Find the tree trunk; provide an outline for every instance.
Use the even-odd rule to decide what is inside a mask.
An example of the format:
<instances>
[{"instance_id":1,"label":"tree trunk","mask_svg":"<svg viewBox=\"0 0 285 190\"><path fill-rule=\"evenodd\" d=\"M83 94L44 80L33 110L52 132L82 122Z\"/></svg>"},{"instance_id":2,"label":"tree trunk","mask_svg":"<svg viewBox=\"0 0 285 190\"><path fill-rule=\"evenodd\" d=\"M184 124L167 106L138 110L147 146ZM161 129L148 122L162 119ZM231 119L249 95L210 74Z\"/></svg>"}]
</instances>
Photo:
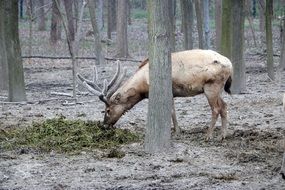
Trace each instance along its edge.
<instances>
[{"instance_id":1,"label":"tree trunk","mask_svg":"<svg viewBox=\"0 0 285 190\"><path fill-rule=\"evenodd\" d=\"M128 48L127 29L127 0L120 0L118 1L117 12L117 40L116 38L117 52L116 57L123 58L129 57Z\"/></svg>"},{"instance_id":2,"label":"tree trunk","mask_svg":"<svg viewBox=\"0 0 285 190\"><path fill-rule=\"evenodd\" d=\"M67 23L68 32L69 38L71 41L74 41L75 37L75 32L73 18L73 1L68 0L64 0L64 6L66 11Z\"/></svg>"},{"instance_id":3,"label":"tree trunk","mask_svg":"<svg viewBox=\"0 0 285 190\"><path fill-rule=\"evenodd\" d=\"M17 101L25 101L26 99L24 79L23 66L22 64L21 53L19 38L18 23L18 0L2 0L0 2L1 6L0 7L4 9L4 16L0 18L4 19L4 29L0 31L3 32L4 30L4 35L5 50L4 57L5 55L7 60L8 66L8 89L9 87L8 94L8 101L16 102Z\"/></svg>"},{"instance_id":4,"label":"tree trunk","mask_svg":"<svg viewBox=\"0 0 285 190\"><path fill-rule=\"evenodd\" d=\"M172 91L171 68L170 45L170 22L169 11L169 1L159 0L154 1L152 0L147 0L148 10L149 41L149 79L150 83L149 96L149 102L147 120L147 125L145 139L145 150L150 153L164 152L167 151L170 146L170 131L171 121L172 99Z\"/></svg>"},{"instance_id":5,"label":"tree trunk","mask_svg":"<svg viewBox=\"0 0 285 190\"><path fill-rule=\"evenodd\" d=\"M115 31L116 29L116 13L117 15L116 6L116 2L118 1L114 0L107 0L108 6L107 4L108 10L108 14L107 31L107 35L108 39L111 39L112 36L111 35L112 31Z\"/></svg>"},{"instance_id":6,"label":"tree trunk","mask_svg":"<svg viewBox=\"0 0 285 190\"><path fill-rule=\"evenodd\" d=\"M282 44L281 49L280 65L279 66L280 71L281 71L285 69L285 18L283 18L283 25L282 38L283 40L281 44Z\"/></svg>"},{"instance_id":7,"label":"tree trunk","mask_svg":"<svg viewBox=\"0 0 285 190\"><path fill-rule=\"evenodd\" d=\"M246 86L245 65L243 57L244 31L244 20L245 16L244 14L245 0L240 0L238 1L232 1L232 37L231 60L233 64L234 73L233 78L232 88L231 88L233 93L238 94L246 91Z\"/></svg>"},{"instance_id":8,"label":"tree trunk","mask_svg":"<svg viewBox=\"0 0 285 190\"><path fill-rule=\"evenodd\" d=\"M231 19L232 11L232 4L231 6L232 0L223 0L222 5L222 26L221 45L221 52L222 54L230 59L231 59L231 41L232 35L231 37L232 31L232 23Z\"/></svg>"},{"instance_id":9,"label":"tree trunk","mask_svg":"<svg viewBox=\"0 0 285 190\"><path fill-rule=\"evenodd\" d=\"M169 18L170 25L170 44L171 52L174 52L175 50L175 8L176 0L168 0L169 2L169 7L168 5L169 11L170 20Z\"/></svg>"},{"instance_id":10,"label":"tree trunk","mask_svg":"<svg viewBox=\"0 0 285 190\"><path fill-rule=\"evenodd\" d=\"M40 31L44 31L46 29L45 14L45 10L44 5L45 7L44 0L38 0L38 14L37 12L38 20L38 30Z\"/></svg>"},{"instance_id":11,"label":"tree trunk","mask_svg":"<svg viewBox=\"0 0 285 190\"><path fill-rule=\"evenodd\" d=\"M4 1L1 1L0 4L0 91L4 90L8 90L8 69L6 52L5 39L4 31L5 33L4 27L5 17L5 11L4 13L5 8Z\"/></svg>"},{"instance_id":12,"label":"tree trunk","mask_svg":"<svg viewBox=\"0 0 285 190\"><path fill-rule=\"evenodd\" d=\"M89 12L91 20L91 22L94 33L95 42L96 56L98 58L97 61L99 65L103 63L104 63L104 57L102 55L101 39L99 30L98 30L96 18L95 9L95 0L88 0L88 4Z\"/></svg>"},{"instance_id":13,"label":"tree trunk","mask_svg":"<svg viewBox=\"0 0 285 190\"><path fill-rule=\"evenodd\" d=\"M193 35L192 37L193 30L193 19L194 21L193 14L193 5L192 0L181 0L180 3L181 7L182 25L182 32L184 36L184 50L193 49Z\"/></svg>"},{"instance_id":14,"label":"tree trunk","mask_svg":"<svg viewBox=\"0 0 285 190\"><path fill-rule=\"evenodd\" d=\"M56 5L56 0L52 0L52 11L51 24L50 37L50 41L52 44L56 44L56 43L60 38L61 34L60 19L59 11ZM58 1L59 6L60 4L60 2L62 1Z\"/></svg>"},{"instance_id":15,"label":"tree trunk","mask_svg":"<svg viewBox=\"0 0 285 190\"><path fill-rule=\"evenodd\" d=\"M203 48L208 49L210 48L210 34L209 19L209 0L203 0L203 12L204 18L203 16L204 20L204 26L205 42L205 47Z\"/></svg>"},{"instance_id":16,"label":"tree trunk","mask_svg":"<svg viewBox=\"0 0 285 190\"><path fill-rule=\"evenodd\" d=\"M266 0L265 20L266 35L266 39L267 57L267 72L270 79L274 80L274 72L273 55L273 50L272 33L272 25L273 7L273 0Z\"/></svg>"},{"instance_id":17,"label":"tree trunk","mask_svg":"<svg viewBox=\"0 0 285 190\"><path fill-rule=\"evenodd\" d=\"M103 0L99 0L98 7L98 13L99 11L98 16L98 25L99 31L102 31L104 26L104 19L103 12L104 4ZM96 12L95 9L94 12Z\"/></svg>"},{"instance_id":18,"label":"tree trunk","mask_svg":"<svg viewBox=\"0 0 285 190\"><path fill-rule=\"evenodd\" d=\"M222 20L222 0L216 0L215 3L215 27L216 37L215 42L217 51L221 52L221 36Z\"/></svg>"},{"instance_id":19,"label":"tree trunk","mask_svg":"<svg viewBox=\"0 0 285 190\"><path fill-rule=\"evenodd\" d=\"M259 28L261 32L264 32L265 26L265 0L259 0L259 7L258 5L259 9Z\"/></svg>"},{"instance_id":20,"label":"tree trunk","mask_svg":"<svg viewBox=\"0 0 285 190\"><path fill-rule=\"evenodd\" d=\"M202 1L196 0L194 0L195 4L195 9L197 21L198 36L199 40L199 48L202 49L204 48L204 44L203 29L202 14L201 7L202 7L201 5Z\"/></svg>"}]
</instances>

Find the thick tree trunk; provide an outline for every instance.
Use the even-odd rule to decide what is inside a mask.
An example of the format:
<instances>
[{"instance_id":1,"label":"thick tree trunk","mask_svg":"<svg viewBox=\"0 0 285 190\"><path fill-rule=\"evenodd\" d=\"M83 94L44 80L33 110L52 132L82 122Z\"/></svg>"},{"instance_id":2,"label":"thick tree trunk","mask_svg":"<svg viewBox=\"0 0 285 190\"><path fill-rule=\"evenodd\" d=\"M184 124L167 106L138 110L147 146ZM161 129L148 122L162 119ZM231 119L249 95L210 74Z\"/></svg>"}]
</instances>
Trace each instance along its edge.
<instances>
[{"instance_id":1,"label":"thick tree trunk","mask_svg":"<svg viewBox=\"0 0 285 190\"><path fill-rule=\"evenodd\" d=\"M266 4L265 19L266 37L267 58L267 72L270 79L274 80L275 76L274 77L274 72L273 55L273 49L272 32L272 25L273 7L273 0L266 0Z\"/></svg>"},{"instance_id":2,"label":"thick tree trunk","mask_svg":"<svg viewBox=\"0 0 285 190\"><path fill-rule=\"evenodd\" d=\"M195 9L197 21L198 36L199 40L199 48L202 49L204 48L204 44L203 29L202 13L202 11L201 10L203 6L201 5L202 1L196 0L194 0L195 4Z\"/></svg>"},{"instance_id":3,"label":"thick tree trunk","mask_svg":"<svg viewBox=\"0 0 285 190\"><path fill-rule=\"evenodd\" d=\"M222 7L222 27L221 46L221 52L222 54L230 59L231 59L231 50L232 26L232 19L231 21L232 13L232 4L231 6L232 0L223 0Z\"/></svg>"},{"instance_id":4,"label":"thick tree trunk","mask_svg":"<svg viewBox=\"0 0 285 190\"><path fill-rule=\"evenodd\" d=\"M64 0L64 6L66 11L67 23L68 32L69 38L71 41L74 41L75 37L75 32L73 18L73 1L68 0Z\"/></svg>"},{"instance_id":5,"label":"thick tree trunk","mask_svg":"<svg viewBox=\"0 0 285 190\"><path fill-rule=\"evenodd\" d=\"M8 95L8 100L13 102L18 101L25 101L26 99L24 79L23 68L21 56L21 52L19 39L18 22L18 0L5 0L1 1L0 0L1 8L5 7L4 8L4 18L3 16L4 22L4 30L5 51L4 57L6 55L8 66L8 88L9 86Z\"/></svg>"},{"instance_id":6,"label":"thick tree trunk","mask_svg":"<svg viewBox=\"0 0 285 190\"><path fill-rule=\"evenodd\" d=\"M215 3L215 27L216 37L215 42L217 51L221 52L221 36L222 20L222 0L216 0Z\"/></svg>"},{"instance_id":7,"label":"thick tree trunk","mask_svg":"<svg viewBox=\"0 0 285 190\"><path fill-rule=\"evenodd\" d=\"M129 57L128 48L127 28L127 0L120 0L118 1L117 12L117 34L117 39L116 43L117 47L117 52L116 57L123 58Z\"/></svg>"},{"instance_id":8,"label":"thick tree trunk","mask_svg":"<svg viewBox=\"0 0 285 190\"><path fill-rule=\"evenodd\" d=\"M154 153L167 151L170 146L170 134L172 102L172 92L171 69L170 47L169 40L170 36L169 31L170 24L169 17L169 1L159 0L154 1L152 0L147 0L148 8L149 37L149 68L150 85L149 96L149 102L145 140L145 150L150 153Z\"/></svg>"},{"instance_id":9,"label":"thick tree trunk","mask_svg":"<svg viewBox=\"0 0 285 190\"><path fill-rule=\"evenodd\" d=\"M38 4L37 2L38 8L38 14L37 12L38 20L38 30L40 31L44 31L46 29L45 14L45 10L44 5L45 7L44 0L38 0Z\"/></svg>"},{"instance_id":10,"label":"thick tree trunk","mask_svg":"<svg viewBox=\"0 0 285 190\"><path fill-rule=\"evenodd\" d=\"M175 29L176 31L175 24L175 14L176 0L168 0L169 2L169 12L170 20L169 18L170 25L170 29L169 27L170 33L170 44L171 52L174 52L175 50L175 43L176 45L175 38Z\"/></svg>"},{"instance_id":11,"label":"thick tree trunk","mask_svg":"<svg viewBox=\"0 0 285 190\"><path fill-rule=\"evenodd\" d=\"M192 37L193 30L193 19L194 21L193 12L193 5L192 0L181 0L180 3L181 7L182 23L182 32L184 36L184 50L193 49L193 35Z\"/></svg>"},{"instance_id":12,"label":"thick tree trunk","mask_svg":"<svg viewBox=\"0 0 285 190\"><path fill-rule=\"evenodd\" d=\"M104 58L102 54L101 40L100 33L98 29L97 24L95 10L95 0L88 0L88 5L90 17L91 18L91 22L94 33L95 42L96 56L98 59L97 58L97 63L100 64L104 63Z\"/></svg>"},{"instance_id":13,"label":"thick tree trunk","mask_svg":"<svg viewBox=\"0 0 285 190\"><path fill-rule=\"evenodd\" d=\"M111 33L116 30L116 12L117 14L116 7L116 2L118 1L114 0L107 0L108 6L107 4L108 10L108 14L107 31L107 35L108 39L111 39Z\"/></svg>"},{"instance_id":14,"label":"thick tree trunk","mask_svg":"<svg viewBox=\"0 0 285 190\"><path fill-rule=\"evenodd\" d=\"M245 17L244 12L245 4L245 0L240 0L238 1L232 1L232 24L233 22L232 29L232 49L231 60L233 64L234 73L233 78L232 88L231 88L233 93L238 94L246 91L246 86L245 65L243 57L244 34L244 19Z\"/></svg>"},{"instance_id":15,"label":"thick tree trunk","mask_svg":"<svg viewBox=\"0 0 285 190\"><path fill-rule=\"evenodd\" d=\"M8 90L8 69L6 51L5 41L5 37L4 32L5 32L4 28L5 28L4 24L5 20L5 14L4 9L5 11L4 1L2 2L0 2L0 91L4 90Z\"/></svg>"}]
</instances>

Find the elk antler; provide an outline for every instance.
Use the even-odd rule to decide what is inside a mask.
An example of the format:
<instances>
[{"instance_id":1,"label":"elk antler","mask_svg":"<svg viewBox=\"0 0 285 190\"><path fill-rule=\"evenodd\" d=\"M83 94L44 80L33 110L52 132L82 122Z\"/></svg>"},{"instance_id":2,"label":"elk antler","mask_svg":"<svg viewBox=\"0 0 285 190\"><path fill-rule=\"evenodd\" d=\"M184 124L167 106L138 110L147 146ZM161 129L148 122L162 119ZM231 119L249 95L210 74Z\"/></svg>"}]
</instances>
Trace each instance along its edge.
<instances>
[{"instance_id":1,"label":"elk antler","mask_svg":"<svg viewBox=\"0 0 285 190\"><path fill-rule=\"evenodd\" d=\"M120 86L120 85L122 82L126 73L126 69L124 67L123 72L120 76L121 68L121 66L119 61L117 61L117 68L116 72L114 76L109 83L108 83L106 79L103 81L103 85L101 88L100 85L98 83L98 75L96 67L94 65L93 77L93 81L87 79L82 76L83 75L77 74L77 75L80 80L82 83L90 92L99 97L99 99L105 103L107 105L109 105L108 101L109 99Z\"/></svg>"}]
</instances>

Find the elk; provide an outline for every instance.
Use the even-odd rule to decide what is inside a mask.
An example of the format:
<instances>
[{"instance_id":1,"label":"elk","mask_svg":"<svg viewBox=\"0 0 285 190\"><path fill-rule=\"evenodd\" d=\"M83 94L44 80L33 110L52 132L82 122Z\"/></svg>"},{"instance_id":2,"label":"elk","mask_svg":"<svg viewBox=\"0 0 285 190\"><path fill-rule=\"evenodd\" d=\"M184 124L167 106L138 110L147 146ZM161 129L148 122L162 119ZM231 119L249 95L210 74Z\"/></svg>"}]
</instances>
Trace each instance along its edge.
<instances>
[{"instance_id":1,"label":"elk","mask_svg":"<svg viewBox=\"0 0 285 190\"><path fill-rule=\"evenodd\" d=\"M195 50L191 50L172 53L171 57L172 67L172 83L173 97L189 97L204 93L211 108L212 114L211 123L206 135L206 140L211 139L214 128L219 115L221 116L222 122L221 130L222 132L222 139L224 139L226 135L227 117L227 105L220 96L223 89L230 94L230 90L233 72L232 65L229 59L212 50L203 50L197 49ZM119 77L119 74L121 70L119 62L117 66L117 71L114 77L109 83L105 80L102 87L98 86L96 68L94 70L94 74L93 81L88 80L79 74L77 75L87 89L92 93L98 96L100 100L104 102L106 106L104 119L103 123L108 126L113 126L125 112L129 110L140 101L148 97L149 87L149 60L145 59L141 64L135 74L127 80L121 85L125 72ZM172 112L172 118L174 125L174 130L179 134L180 128L177 123L174 106Z\"/></svg>"}]
</instances>

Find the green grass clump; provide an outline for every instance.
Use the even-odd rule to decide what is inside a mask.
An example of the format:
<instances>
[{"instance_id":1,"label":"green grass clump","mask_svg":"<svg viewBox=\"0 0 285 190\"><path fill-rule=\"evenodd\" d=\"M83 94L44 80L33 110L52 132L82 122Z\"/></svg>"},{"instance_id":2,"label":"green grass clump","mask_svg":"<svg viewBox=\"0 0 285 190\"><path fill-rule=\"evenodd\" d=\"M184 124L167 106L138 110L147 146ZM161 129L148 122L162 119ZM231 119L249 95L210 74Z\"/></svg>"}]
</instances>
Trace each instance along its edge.
<instances>
[{"instance_id":1,"label":"green grass clump","mask_svg":"<svg viewBox=\"0 0 285 190\"><path fill-rule=\"evenodd\" d=\"M102 124L100 122L92 121L73 120L69 120L62 116L57 118L47 120L40 123L34 123L30 126L26 128L18 128L6 130L0 130L0 148L11 150L19 148L27 148L47 152L54 151L63 153L66 152L79 152L82 150L90 150L94 148L107 149L116 147L120 145L138 141L139 140L139 136L125 129L104 129Z\"/></svg>"}]
</instances>

